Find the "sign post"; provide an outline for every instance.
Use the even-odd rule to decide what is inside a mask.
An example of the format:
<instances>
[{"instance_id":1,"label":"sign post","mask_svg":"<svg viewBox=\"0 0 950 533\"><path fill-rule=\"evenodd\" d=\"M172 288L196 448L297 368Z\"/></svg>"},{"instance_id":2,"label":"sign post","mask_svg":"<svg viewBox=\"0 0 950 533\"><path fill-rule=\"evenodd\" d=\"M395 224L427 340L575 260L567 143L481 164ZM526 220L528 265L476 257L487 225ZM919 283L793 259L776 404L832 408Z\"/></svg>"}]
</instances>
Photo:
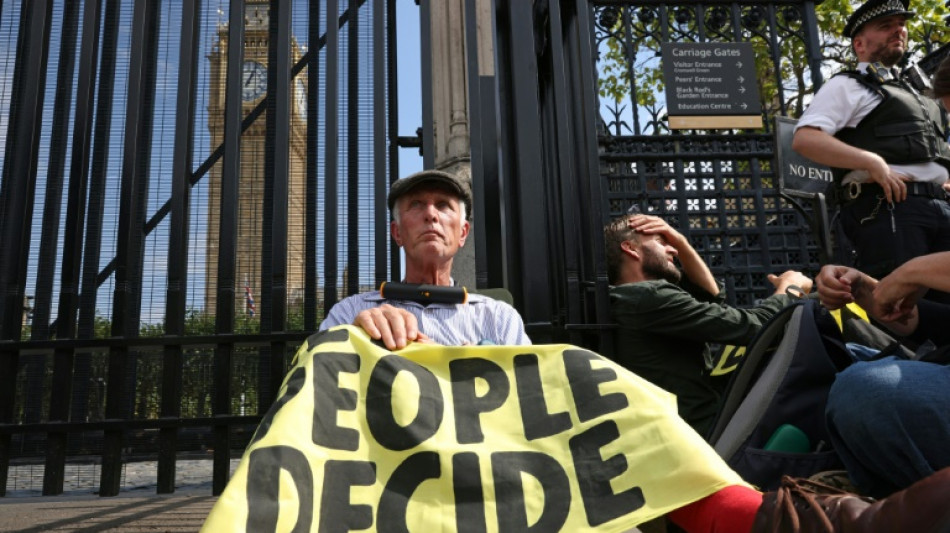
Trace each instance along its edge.
<instances>
[{"instance_id":1,"label":"sign post","mask_svg":"<svg viewBox=\"0 0 950 533\"><path fill-rule=\"evenodd\" d=\"M828 196L834 191L832 169L802 156L791 149L797 120L787 117L775 116L775 151L780 194L808 221L819 248L820 263L825 264L834 260L834 243L831 232L831 217L829 213ZM797 199L805 199L811 202L810 212L801 206Z\"/></svg>"},{"instance_id":2,"label":"sign post","mask_svg":"<svg viewBox=\"0 0 950 533\"><path fill-rule=\"evenodd\" d=\"M662 43L663 68L666 90L666 99L670 129L759 128L763 126L754 58L754 53L751 43L671 43Z\"/></svg>"},{"instance_id":3,"label":"sign post","mask_svg":"<svg viewBox=\"0 0 950 533\"><path fill-rule=\"evenodd\" d=\"M775 116L775 133L776 159L778 163L780 191L785 192L795 191L808 194L817 193L829 194L833 181L831 169L802 156L791 149L795 125L798 121L787 117Z\"/></svg>"}]
</instances>

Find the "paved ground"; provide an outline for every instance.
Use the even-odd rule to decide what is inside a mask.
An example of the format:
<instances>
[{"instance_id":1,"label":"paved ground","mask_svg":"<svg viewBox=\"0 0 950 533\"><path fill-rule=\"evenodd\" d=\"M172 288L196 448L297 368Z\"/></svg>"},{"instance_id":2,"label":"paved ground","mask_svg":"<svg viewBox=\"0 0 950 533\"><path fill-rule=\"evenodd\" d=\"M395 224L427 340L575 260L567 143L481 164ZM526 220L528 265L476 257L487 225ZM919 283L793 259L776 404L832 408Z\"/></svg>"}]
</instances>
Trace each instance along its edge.
<instances>
[{"instance_id":1,"label":"paved ground","mask_svg":"<svg viewBox=\"0 0 950 533\"><path fill-rule=\"evenodd\" d=\"M29 464L25 465L11 465L7 485L7 496L16 498L41 495L44 470L44 464ZM64 476L64 493L68 495L87 494L95 494L98 489L100 474L100 465L92 462L72 463L66 465ZM207 487L207 492L211 493L212 463L211 459L179 459L176 464L176 489ZM154 460L124 463L120 481L120 490L124 492L139 489L155 491L157 476L157 464ZM240 459L231 459L231 474L236 468Z\"/></svg>"},{"instance_id":2,"label":"paved ground","mask_svg":"<svg viewBox=\"0 0 950 533\"><path fill-rule=\"evenodd\" d=\"M176 466L176 493L168 495L156 495L157 464L153 461L129 463L124 466L120 496L105 498L96 495L99 477L99 464L67 464L64 495L52 497L41 496L43 465L20 465L11 467L7 487L7 497L0 498L0 532L44 532L51 531L90 532L195 532L199 530L216 499L211 494L211 460L179 460ZM238 462L235 458L232 462L232 473Z\"/></svg>"},{"instance_id":3,"label":"paved ground","mask_svg":"<svg viewBox=\"0 0 950 533\"><path fill-rule=\"evenodd\" d=\"M83 532L196 532L200 529L216 498L210 495L210 490L184 489L170 495L157 495L152 492L140 491L125 492L116 497L104 498L89 494L50 497L0 498L0 532L45 532L58 531Z\"/></svg>"},{"instance_id":4,"label":"paved ground","mask_svg":"<svg viewBox=\"0 0 950 533\"><path fill-rule=\"evenodd\" d=\"M199 531L217 498L211 495L211 460L179 460L176 466L176 493L169 495L156 495L157 464L153 462L129 463L125 465L122 481L122 491L119 496L103 498L95 494L98 484L98 465L67 465L63 496L41 496L43 465L23 465L11 467L6 497L0 498L0 532L75 532L88 533L109 532L140 533L150 532L187 533ZM665 526L656 522L625 533L665 533ZM232 474L239 462L236 458L231 463Z\"/></svg>"}]
</instances>

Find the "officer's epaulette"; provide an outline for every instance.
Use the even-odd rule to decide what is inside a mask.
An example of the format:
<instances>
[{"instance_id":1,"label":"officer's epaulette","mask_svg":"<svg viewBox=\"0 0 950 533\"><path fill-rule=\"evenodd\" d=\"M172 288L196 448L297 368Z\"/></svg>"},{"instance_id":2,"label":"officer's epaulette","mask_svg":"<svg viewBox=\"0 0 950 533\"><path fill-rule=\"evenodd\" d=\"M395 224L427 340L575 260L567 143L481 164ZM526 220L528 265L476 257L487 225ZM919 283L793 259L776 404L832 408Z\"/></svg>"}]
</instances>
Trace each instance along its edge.
<instances>
[{"instance_id":1,"label":"officer's epaulette","mask_svg":"<svg viewBox=\"0 0 950 533\"><path fill-rule=\"evenodd\" d=\"M846 76L856 81L869 90L883 97L886 97L886 92L883 86L885 79L879 75L875 75L872 73L865 73L855 70L847 70L836 73L834 76Z\"/></svg>"}]
</instances>

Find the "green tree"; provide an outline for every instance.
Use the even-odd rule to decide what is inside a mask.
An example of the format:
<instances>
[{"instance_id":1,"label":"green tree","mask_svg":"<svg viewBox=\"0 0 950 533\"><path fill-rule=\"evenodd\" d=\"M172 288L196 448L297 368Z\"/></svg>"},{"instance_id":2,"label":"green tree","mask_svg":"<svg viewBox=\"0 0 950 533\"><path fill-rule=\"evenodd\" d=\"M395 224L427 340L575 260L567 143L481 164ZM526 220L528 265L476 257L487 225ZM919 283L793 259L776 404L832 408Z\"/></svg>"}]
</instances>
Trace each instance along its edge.
<instances>
[{"instance_id":1,"label":"green tree","mask_svg":"<svg viewBox=\"0 0 950 533\"><path fill-rule=\"evenodd\" d=\"M767 116L780 114L784 98L787 114L798 117L807 105L808 97L814 91L805 42L803 6L777 7L776 14L779 50L771 50L766 6L760 5L742 5L739 12L741 38L737 39L731 8L727 5L711 5L701 10L697 4L668 6L671 39L686 43L696 35L701 20L707 42L747 41L754 47L763 114ZM598 9L599 93L602 105L619 116L630 105L636 107L632 112L638 123L646 123L645 113L659 118L663 105L658 96L665 90L660 53L661 18L658 8L649 6L607 7ZM854 66L855 60L849 41L840 34L853 8L848 0L826 0L815 7L823 78ZM942 0L919 0L910 6L918 14L908 25L910 44L908 60L916 61L939 48L950 36L945 20L950 12Z\"/></svg>"},{"instance_id":2,"label":"green tree","mask_svg":"<svg viewBox=\"0 0 950 533\"><path fill-rule=\"evenodd\" d=\"M215 333L215 316L198 309L191 308L186 311L184 330L186 335L190 336L201 335L210 335Z\"/></svg>"},{"instance_id":3,"label":"green tree","mask_svg":"<svg viewBox=\"0 0 950 533\"><path fill-rule=\"evenodd\" d=\"M945 20L950 13L942 0L919 0L911 3L910 9L917 12L917 16L909 22L908 29L910 44L910 60L917 60L940 47L950 35ZM826 0L815 7L819 26L822 55L828 62L844 66L852 66L855 60L850 47L850 40L842 37L841 33L848 17L854 11L846 0Z\"/></svg>"},{"instance_id":4,"label":"green tree","mask_svg":"<svg viewBox=\"0 0 950 533\"><path fill-rule=\"evenodd\" d=\"M94 318L94 338L107 338L112 336L111 330L112 326L111 319L103 316L97 313Z\"/></svg>"}]
</instances>

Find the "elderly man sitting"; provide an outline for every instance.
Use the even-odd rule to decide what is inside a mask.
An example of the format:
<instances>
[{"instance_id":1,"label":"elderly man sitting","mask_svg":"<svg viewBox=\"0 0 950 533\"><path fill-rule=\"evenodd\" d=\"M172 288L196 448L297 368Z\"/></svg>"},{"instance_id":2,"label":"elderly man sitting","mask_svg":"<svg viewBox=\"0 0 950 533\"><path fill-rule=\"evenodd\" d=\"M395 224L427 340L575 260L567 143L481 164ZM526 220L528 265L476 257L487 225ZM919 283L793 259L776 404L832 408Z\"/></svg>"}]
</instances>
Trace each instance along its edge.
<instances>
[{"instance_id":1,"label":"elderly man sitting","mask_svg":"<svg viewBox=\"0 0 950 533\"><path fill-rule=\"evenodd\" d=\"M478 294L470 294L465 304L433 303L426 305L412 301L387 299L377 291L347 297L335 305L320 326L321 331L342 324L360 325L373 339L381 340L389 350L403 348L411 341L430 341L449 346L485 343L504 345L530 344L520 316L510 305ZM468 183L449 173L430 170L417 173L394 182L388 198L388 204L393 217L391 232L394 241L404 250L406 272L404 283L450 286L456 285L451 275L454 257L465 244L469 234L472 209L472 194Z\"/></svg>"}]
</instances>

